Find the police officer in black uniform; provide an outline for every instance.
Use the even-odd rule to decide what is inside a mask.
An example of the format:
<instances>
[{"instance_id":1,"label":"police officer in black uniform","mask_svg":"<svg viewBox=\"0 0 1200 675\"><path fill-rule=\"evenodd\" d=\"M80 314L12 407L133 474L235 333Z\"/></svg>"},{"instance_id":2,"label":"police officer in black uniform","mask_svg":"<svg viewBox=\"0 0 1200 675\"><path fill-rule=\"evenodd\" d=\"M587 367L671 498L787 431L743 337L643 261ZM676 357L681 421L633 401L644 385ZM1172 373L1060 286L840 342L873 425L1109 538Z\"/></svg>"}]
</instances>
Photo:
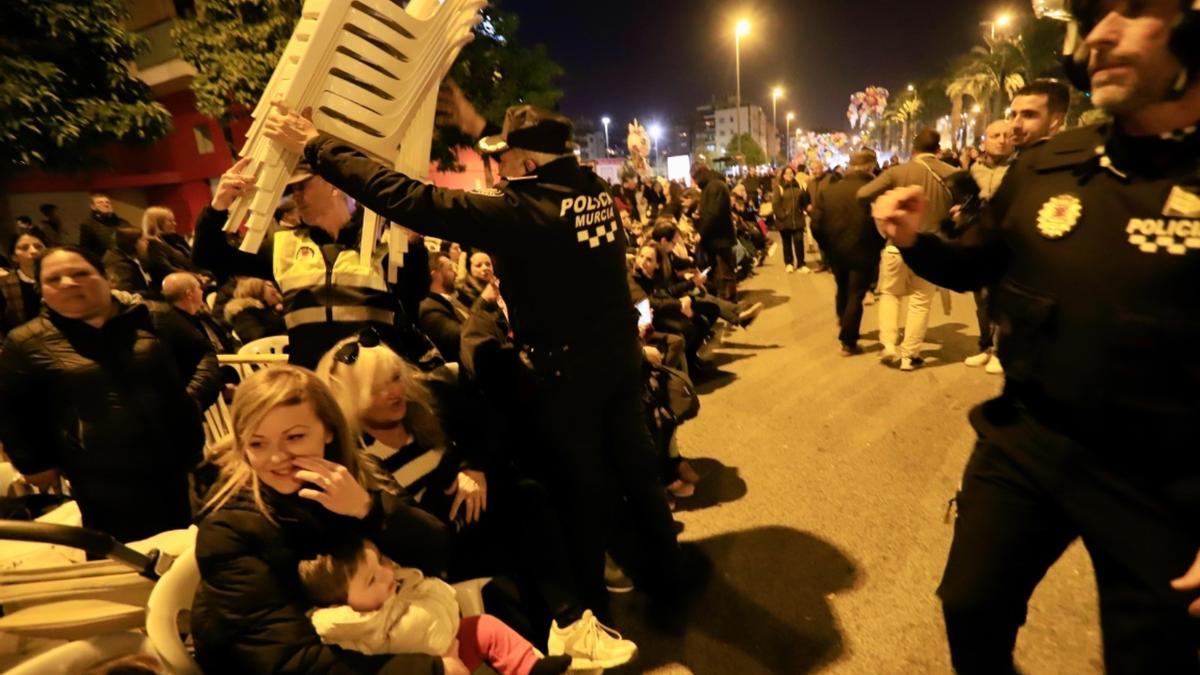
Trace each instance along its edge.
<instances>
[{"instance_id":1,"label":"police officer in black uniform","mask_svg":"<svg viewBox=\"0 0 1200 675\"><path fill-rule=\"evenodd\" d=\"M1033 588L1072 541L1081 537L1094 563L1099 591L1106 667L1109 673L1197 673L1200 624L1192 614L1200 613L1200 455L1196 429L1200 416L1200 98L1200 2L1173 0L1066 2L1039 3L1076 22L1083 42L1068 47L1070 73L1114 119L1112 123L1067 131L1023 153L966 239L949 243L916 231L924 204L920 192L906 187L886 194L875 204L875 217L915 271L938 285L962 291L994 284L993 312L1007 378L1002 396L975 408L969 417L980 437L964 473L953 543L940 589L953 664L959 673L1014 673L1012 651Z\"/></svg>"},{"instance_id":2,"label":"police officer in black uniform","mask_svg":"<svg viewBox=\"0 0 1200 675\"><path fill-rule=\"evenodd\" d=\"M641 398L641 349L626 275L624 242L611 195L604 181L581 168L575 156L571 122L563 116L525 104L507 110L502 133L480 140L480 149L498 159L503 180L496 187L468 192L436 187L383 167L341 141L318 133L307 119L282 109L268 124L268 135L305 156L315 172L375 212L422 233L492 252L504 287L513 333L543 381L537 418L557 483L549 486L565 499L564 521L573 547L585 606L602 607L608 603L603 583L604 554L616 495L624 496L631 510L640 552L650 564L643 579L646 590L673 590L678 553L671 514L656 472L653 442L645 424Z\"/></svg>"}]
</instances>

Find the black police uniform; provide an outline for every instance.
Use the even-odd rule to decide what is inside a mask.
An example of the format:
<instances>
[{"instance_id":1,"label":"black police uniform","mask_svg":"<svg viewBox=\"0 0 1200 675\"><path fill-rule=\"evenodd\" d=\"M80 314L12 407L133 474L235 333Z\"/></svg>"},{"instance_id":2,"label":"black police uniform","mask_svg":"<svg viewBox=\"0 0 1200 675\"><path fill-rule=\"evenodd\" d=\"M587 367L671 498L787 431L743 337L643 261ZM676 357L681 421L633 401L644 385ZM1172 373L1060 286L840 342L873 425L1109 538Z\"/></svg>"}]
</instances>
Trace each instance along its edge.
<instances>
[{"instance_id":1,"label":"black police uniform","mask_svg":"<svg viewBox=\"0 0 1200 675\"><path fill-rule=\"evenodd\" d=\"M962 291L993 284L992 310L1007 378L1002 396L975 408L969 417L980 438L964 474L953 543L940 589L954 666L961 673L1013 672L1012 649L1034 587L1071 541L1081 536L1095 564L1108 673L1197 673L1198 622L1186 612L1196 594L1175 592L1168 583L1188 570L1200 548L1200 462L1194 426L1200 421L1200 312L1200 137L1195 128L1165 137L1133 138L1102 125L1067 131L1021 154L975 228L957 243L922 234L903 257L918 274L938 285Z\"/></svg>"},{"instance_id":2,"label":"black police uniform","mask_svg":"<svg viewBox=\"0 0 1200 675\"><path fill-rule=\"evenodd\" d=\"M543 440L552 451L553 473L562 483L549 486L565 497L564 519L578 569L580 590L589 606L602 607L606 597L603 582L603 561L614 494L624 495L640 531L635 535L641 552L658 567L648 571L650 583L671 584L678 553L670 511L657 477L653 441L645 424L641 400L641 349L626 275L625 252L613 200L604 182L581 168L573 157L558 159L540 167L536 176L500 182L496 188L467 192L435 187L383 167L342 142L323 135L306 146L305 155L315 172L375 212L414 230L491 252L503 283L514 335L542 377L537 418Z\"/></svg>"}]
</instances>

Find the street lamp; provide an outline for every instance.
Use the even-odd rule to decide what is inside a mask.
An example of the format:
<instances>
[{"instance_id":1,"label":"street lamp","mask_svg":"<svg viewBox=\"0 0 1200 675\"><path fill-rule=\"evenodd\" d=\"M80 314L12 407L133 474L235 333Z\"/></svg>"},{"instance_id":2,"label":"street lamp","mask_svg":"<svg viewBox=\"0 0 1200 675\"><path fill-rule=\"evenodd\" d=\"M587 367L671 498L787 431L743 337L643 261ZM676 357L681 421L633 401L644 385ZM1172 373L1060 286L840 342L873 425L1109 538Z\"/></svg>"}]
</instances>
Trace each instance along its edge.
<instances>
[{"instance_id":1,"label":"street lamp","mask_svg":"<svg viewBox=\"0 0 1200 675\"><path fill-rule=\"evenodd\" d=\"M993 20L982 22L982 25L989 27L991 40L995 41L998 27L1002 31L1007 30L1013 23L1015 19L1011 13L1005 12L997 15Z\"/></svg>"},{"instance_id":2,"label":"street lamp","mask_svg":"<svg viewBox=\"0 0 1200 675\"><path fill-rule=\"evenodd\" d=\"M778 127L777 120L777 102L779 98L783 96L784 92L783 87L777 86L772 89L771 95L772 97L773 130L772 138L777 132ZM777 157L777 152L772 154L772 164L774 165L775 158Z\"/></svg>"},{"instance_id":3,"label":"street lamp","mask_svg":"<svg viewBox=\"0 0 1200 675\"><path fill-rule=\"evenodd\" d=\"M793 112L789 111L786 115L786 129L785 138L789 139L788 146L786 150L786 161L790 164L791 154L791 138L790 125L795 116Z\"/></svg>"},{"instance_id":4,"label":"street lamp","mask_svg":"<svg viewBox=\"0 0 1200 675\"><path fill-rule=\"evenodd\" d=\"M606 147L606 151L605 153L606 157L610 154L611 148L609 138L609 127L611 120L608 116L604 116L601 120L604 127Z\"/></svg>"},{"instance_id":5,"label":"street lamp","mask_svg":"<svg viewBox=\"0 0 1200 675\"><path fill-rule=\"evenodd\" d=\"M749 21L745 19L740 19L735 26L735 69L736 91L735 128L735 138L737 145L734 158L737 166L737 156L741 151L740 130L741 95L740 82L740 48L741 38L748 34L750 30L750 25Z\"/></svg>"}]
</instances>

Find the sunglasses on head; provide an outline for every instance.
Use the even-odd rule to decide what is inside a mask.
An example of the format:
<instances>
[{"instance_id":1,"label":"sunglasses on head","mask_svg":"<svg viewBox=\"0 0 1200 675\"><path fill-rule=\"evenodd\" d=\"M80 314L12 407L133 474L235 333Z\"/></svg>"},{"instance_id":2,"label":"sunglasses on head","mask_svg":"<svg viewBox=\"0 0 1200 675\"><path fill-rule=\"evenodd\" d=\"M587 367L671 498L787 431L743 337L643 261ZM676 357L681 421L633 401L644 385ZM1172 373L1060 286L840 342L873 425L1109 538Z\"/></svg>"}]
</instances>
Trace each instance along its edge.
<instances>
[{"instance_id":1,"label":"sunglasses on head","mask_svg":"<svg viewBox=\"0 0 1200 675\"><path fill-rule=\"evenodd\" d=\"M381 335L372 327L368 327L360 332L357 339L353 342L349 343L338 349L334 356L335 362L349 365L353 365L358 360L361 348L371 348L379 346L382 342Z\"/></svg>"}]
</instances>

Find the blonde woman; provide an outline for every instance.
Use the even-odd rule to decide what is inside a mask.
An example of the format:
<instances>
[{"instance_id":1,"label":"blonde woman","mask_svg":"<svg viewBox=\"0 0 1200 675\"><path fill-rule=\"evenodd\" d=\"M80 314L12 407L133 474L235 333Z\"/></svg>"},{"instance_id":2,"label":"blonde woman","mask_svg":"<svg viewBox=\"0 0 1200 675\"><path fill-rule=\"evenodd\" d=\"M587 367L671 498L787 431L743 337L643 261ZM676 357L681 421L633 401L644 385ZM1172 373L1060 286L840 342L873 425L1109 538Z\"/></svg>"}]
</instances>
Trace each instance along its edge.
<instances>
[{"instance_id":1,"label":"blonde woman","mask_svg":"<svg viewBox=\"0 0 1200 675\"><path fill-rule=\"evenodd\" d=\"M305 614L308 603L298 580L297 563L319 553L335 550L346 537L367 537L391 558L433 576L443 572L450 543L444 526L424 512L368 458L360 458L350 430L330 390L309 371L287 365L255 372L238 389L231 409L233 434L214 451L221 477L205 503L195 549L202 579L191 618L197 658L206 673L258 672L289 673L380 672L428 673L451 672L453 665L427 655L369 656L343 651L323 644Z\"/></svg>"},{"instance_id":2,"label":"blonde woman","mask_svg":"<svg viewBox=\"0 0 1200 675\"><path fill-rule=\"evenodd\" d=\"M183 237L175 232L175 217L171 209L161 206L151 206L143 214L141 229L146 239L146 252L143 257L145 269L151 278L151 288L158 289L167 275L176 272L197 272L191 261L191 248Z\"/></svg>"},{"instance_id":3,"label":"blonde woman","mask_svg":"<svg viewBox=\"0 0 1200 675\"><path fill-rule=\"evenodd\" d=\"M532 613L543 617L540 626L549 623L548 654L573 656L575 668L612 668L629 661L636 652L636 645L603 626L579 599L560 525L550 505L546 489L536 482L517 478L504 461L465 460L441 427L438 406L427 384L413 380L408 365L370 329L337 345L321 359L316 372L331 388L351 429L360 434L365 454L377 459L425 510L448 525L455 534L450 569L451 580L500 575L511 576L522 589L522 595L537 599Z\"/></svg>"}]
</instances>

